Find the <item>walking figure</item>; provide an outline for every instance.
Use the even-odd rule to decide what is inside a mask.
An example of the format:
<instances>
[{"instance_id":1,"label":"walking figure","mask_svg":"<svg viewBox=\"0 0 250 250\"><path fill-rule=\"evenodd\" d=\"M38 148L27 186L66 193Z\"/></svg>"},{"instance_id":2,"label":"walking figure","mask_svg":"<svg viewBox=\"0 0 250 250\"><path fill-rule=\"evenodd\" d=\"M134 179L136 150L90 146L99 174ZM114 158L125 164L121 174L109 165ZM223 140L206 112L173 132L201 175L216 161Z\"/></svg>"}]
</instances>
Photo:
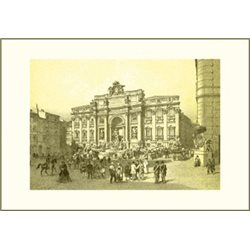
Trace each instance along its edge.
<instances>
[{"instance_id":1,"label":"walking figure","mask_svg":"<svg viewBox=\"0 0 250 250\"><path fill-rule=\"evenodd\" d=\"M160 169L161 175L162 183L166 183L166 179L167 169L166 163L163 161L162 160Z\"/></svg>"},{"instance_id":2,"label":"walking figure","mask_svg":"<svg viewBox=\"0 0 250 250\"><path fill-rule=\"evenodd\" d=\"M211 174L210 173L214 174L215 168L215 166L214 161L210 158L208 161L206 167L207 165L207 174Z\"/></svg>"},{"instance_id":3,"label":"walking figure","mask_svg":"<svg viewBox=\"0 0 250 250\"><path fill-rule=\"evenodd\" d=\"M160 171L160 165L158 161L156 161L156 163L154 167L154 172L155 180L155 184L159 183Z\"/></svg>"}]
</instances>

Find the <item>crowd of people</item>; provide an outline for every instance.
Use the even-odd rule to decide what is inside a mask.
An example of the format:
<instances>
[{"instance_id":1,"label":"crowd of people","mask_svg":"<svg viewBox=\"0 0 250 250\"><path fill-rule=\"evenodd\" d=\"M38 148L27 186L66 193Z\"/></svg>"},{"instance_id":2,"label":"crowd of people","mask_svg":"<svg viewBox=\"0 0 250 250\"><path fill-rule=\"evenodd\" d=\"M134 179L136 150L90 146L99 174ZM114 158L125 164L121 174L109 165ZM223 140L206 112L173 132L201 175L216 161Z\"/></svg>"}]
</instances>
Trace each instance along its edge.
<instances>
[{"instance_id":1,"label":"crowd of people","mask_svg":"<svg viewBox=\"0 0 250 250\"><path fill-rule=\"evenodd\" d=\"M157 151L147 148L127 149L121 152L117 151L103 155L100 151L96 150L92 147L86 147L71 154L69 153L62 155L55 154L53 155L48 154L42 163L38 164L37 168L41 169L40 174L43 175L43 173L49 175L48 170L50 170L50 174L53 175L58 174L58 182L68 182L72 181L70 177L70 170L79 170L79 174L84 178L89 179L105 179L109 176L109 182L112 183L134 181L138 181L146 179L149 172L149 162L151 162L152 172L154 175L155 183L166 183L167 166L166 164L167 160L170 156L171 151L166 148L162 147ZM215 164L213 160L209 160L206 165L208 174L212 173L213 174L215 170ZM201 161L197 155L194 161L194 166L197 167L201 165ZM191 151L181 150L181 155L189 154L189 158L193 156ZM174 160L175 156L174 154L170 157ZM155 153L156 161L152 157ZM158 161L159 158L164 160Z\"/></svg>"}]
</instances>

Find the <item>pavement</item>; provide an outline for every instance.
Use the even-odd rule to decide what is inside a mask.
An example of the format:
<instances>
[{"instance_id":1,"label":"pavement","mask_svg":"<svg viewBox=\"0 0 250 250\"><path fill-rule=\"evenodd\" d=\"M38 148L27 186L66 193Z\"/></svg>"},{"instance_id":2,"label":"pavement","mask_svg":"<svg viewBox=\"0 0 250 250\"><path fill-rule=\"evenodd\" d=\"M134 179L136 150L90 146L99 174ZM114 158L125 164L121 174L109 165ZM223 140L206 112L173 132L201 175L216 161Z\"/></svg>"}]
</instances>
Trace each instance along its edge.
<instances>
[{"instance_id":1,"label":"pavement","mask_svg":"<svg viewBox=\"0 0 250 250\"><path fill-rule=\"evenodd\" d=\"M35 168L37 162L33 163L30 169L30 188L37 190L220 190L220 167L218 164L216 167L215 173L207 175L207 169L204 167L193 167L193 158L185 161L171 161L167 163L167 172L166 183L155 184L153 170L154 161L149 161L149 174L145 174L145 180L128 181L124 181L121 183L117 183L109 184L109 174L106 172L106 178L89 180L84 176L81 175L79 169L69 169L72 182L66 183L57 183L58 173L54 175L50 175L50 171L48 171L49 175L43 174L43 176L40 175L40 170Z\"/></svg>"}]
</instances>

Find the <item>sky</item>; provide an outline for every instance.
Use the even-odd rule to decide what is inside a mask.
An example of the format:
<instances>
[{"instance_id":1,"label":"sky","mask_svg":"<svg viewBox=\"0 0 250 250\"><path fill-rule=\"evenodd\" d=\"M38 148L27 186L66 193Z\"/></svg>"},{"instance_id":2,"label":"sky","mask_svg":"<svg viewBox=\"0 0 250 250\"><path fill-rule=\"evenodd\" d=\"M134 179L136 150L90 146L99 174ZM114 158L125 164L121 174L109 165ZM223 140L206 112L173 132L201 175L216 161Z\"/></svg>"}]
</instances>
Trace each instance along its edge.
<instances>
[{"instance_id":1,"label":"sky","mask_svg":"<svg viewBox=\"0 0 250 250\"><path fill-rule=\"evenodd\" d=\"M146 97L157 95L180 95L180 106L182 111L194 122L196 118L195 83L196 79L195 72L195 60L104 60L100 60L31 60L30 65L30 105L33 110L38 103L38 107L46 111L60 115L63 119L70 120L71 107L86 105L94 98L94 95L99 95L108 93L108 89L114 81L118 81L125 86L124 91L128 90L143 89Z\"/></svg>"}]
</instances>

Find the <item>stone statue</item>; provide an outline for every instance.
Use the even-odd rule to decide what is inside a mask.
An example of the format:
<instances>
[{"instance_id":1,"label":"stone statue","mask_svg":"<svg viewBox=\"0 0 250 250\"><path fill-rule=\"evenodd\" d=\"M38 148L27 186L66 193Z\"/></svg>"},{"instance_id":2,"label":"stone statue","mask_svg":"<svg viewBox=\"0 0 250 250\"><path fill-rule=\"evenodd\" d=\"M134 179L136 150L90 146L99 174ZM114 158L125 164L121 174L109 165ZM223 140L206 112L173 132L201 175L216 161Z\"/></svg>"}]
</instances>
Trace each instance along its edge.
<instances>
[{"instance_id":1,"label":"stone statue","mask_svg":"<svg viewBox=\"0 0 250 250\"><path fill-rule=\"evenodd\" d=\"M109 86L108 93L109 91L109 96L123 94L124 92L124 85L122 85L117 81L116 80L110 88Z\"/></svg>"},{"instance_id":2,"label":"stone statue","mask_svg":"<svg viewBox=\"0 0 250 250\"><path fill-rule=\"evenodd\" d=\"M108 106L109 104L108 98L105 98L104 101L105 106Z\"/></svg>"},{"instance_id":3,"label":"stone statue","mask_svg":"<svg viewBox=\"0 0 250 250\"><path fill-rule=\"evenodd\" d=\"M124 100L125 104L129 104L130 100L129 101L129 96L127 96L129 95L125 96Z\"/></svg>"},{"instance_id":4,"label":"stone statue","mask_svg":"<svg viewBox=\"0 0 250 250\"><path fill-rule=\"evenodd\" d=\"M197 125L194 129L193 139L194 145L196 149L200 149L206 147L206 146L210 140L208 142L204 136L204 132L206 131L206 127Z\"/></svg>"}]
</instances>

